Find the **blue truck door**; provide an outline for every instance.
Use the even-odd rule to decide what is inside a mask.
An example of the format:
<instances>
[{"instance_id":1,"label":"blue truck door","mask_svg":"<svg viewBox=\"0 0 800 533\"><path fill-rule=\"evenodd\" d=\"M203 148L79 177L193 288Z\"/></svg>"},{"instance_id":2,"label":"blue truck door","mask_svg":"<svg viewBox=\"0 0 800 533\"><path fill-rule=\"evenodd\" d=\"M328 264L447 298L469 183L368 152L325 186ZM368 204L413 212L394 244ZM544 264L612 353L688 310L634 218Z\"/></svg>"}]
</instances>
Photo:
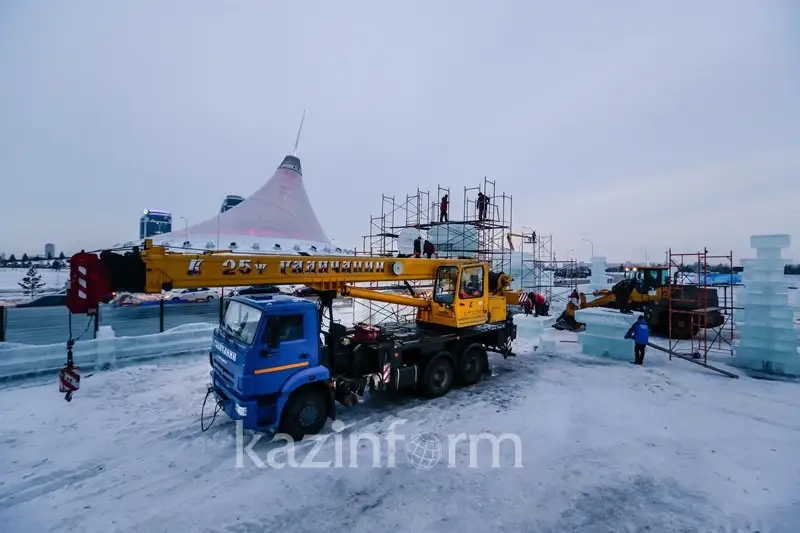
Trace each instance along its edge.
<instances>
[{"instance_id":1,"label":"blue truck door","mask_svg":"<svg viewBox=\"0 0 800 533\"><path fill-rule=\"evenodd\" d=\"M288 309L279 309L275 305L269 312L263 332L263 337L255 358L254 374L259 377L275 380L278 387L282 384L293 374L316 363L317 335L313 324L309 319L311 314L298 308Z\"/></svg>"}]
</instances>

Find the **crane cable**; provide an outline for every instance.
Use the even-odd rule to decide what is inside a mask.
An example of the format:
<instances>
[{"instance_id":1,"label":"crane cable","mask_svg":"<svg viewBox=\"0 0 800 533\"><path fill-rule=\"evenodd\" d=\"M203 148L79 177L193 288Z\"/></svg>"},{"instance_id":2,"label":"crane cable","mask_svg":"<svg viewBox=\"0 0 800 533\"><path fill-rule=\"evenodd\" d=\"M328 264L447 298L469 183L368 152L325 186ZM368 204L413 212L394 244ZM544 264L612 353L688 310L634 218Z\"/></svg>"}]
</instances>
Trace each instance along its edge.
<instances>
[{"instance_id":1,"label":"crane cable","mask_svg":"<svg viewBox=\"0 0 800 533\"><path fill-rule=\"evenodd\" d=\"M201 410L200 418L201 426L201 431L204 432L208 430L213 424L218 413L223 409L224 405L221 400L217 400L211 419L207 426L204 424L206 403L209 397L213 392L213 387L209 386L202 405Z\"/></svg>"},{"instance_id":2,"label":"crane cable","mask_svg":"<svg viewBox=\"0 0 800 533\"><path fill-rule=\"evenodd\" d=\"M79 341L86 333L93 322L97 318L94 316L90 316L85 328L77 338L73 338L72 323L72 313L68 313L69 337L67 343L67 357L66 364L62 372L67 371L76 375L78 380L80 379L76 371L74 364L73 351L73 347L76 341ZM70 402L72 398L73 392L72 390L65 390L65 401ZM94 374L90 374L85 377L90 377Z\"/></svg>"}]
</instances>

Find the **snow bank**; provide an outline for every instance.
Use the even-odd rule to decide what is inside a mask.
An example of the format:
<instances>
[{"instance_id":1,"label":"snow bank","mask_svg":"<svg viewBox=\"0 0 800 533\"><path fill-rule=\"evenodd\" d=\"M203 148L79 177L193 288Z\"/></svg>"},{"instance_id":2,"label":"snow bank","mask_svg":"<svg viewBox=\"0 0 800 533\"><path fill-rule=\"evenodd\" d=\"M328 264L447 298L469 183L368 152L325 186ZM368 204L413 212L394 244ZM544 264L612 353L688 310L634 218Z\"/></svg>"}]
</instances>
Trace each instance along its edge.
<instances>
[{"instance_id":1,"label":"snow bank","mask_svg":"<svg viewBox=\"0 0 800 533\"><path fill-rule=\"evenodd\" d=\"M122 362L126 363L168 356L202 353L209 350L214 324L202 324L182 325L162 333L132 337L115 337L111 326L102 326L97 339L77 342L74 347L73 354L76 365L85 371ZM11 379L31 376L56 371L64 365L66 360L66 343L36 346L8 343L0 343L0 379Z\"/></svg>"}]
</instances>

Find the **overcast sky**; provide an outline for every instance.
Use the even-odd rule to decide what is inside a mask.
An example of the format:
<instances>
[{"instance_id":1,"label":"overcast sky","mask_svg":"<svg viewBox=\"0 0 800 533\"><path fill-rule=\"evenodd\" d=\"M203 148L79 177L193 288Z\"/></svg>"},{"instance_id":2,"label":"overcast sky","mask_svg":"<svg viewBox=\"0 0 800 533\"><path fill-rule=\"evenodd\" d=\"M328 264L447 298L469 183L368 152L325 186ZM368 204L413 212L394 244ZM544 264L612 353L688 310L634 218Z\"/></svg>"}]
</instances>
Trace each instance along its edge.
<instances>
[{"instance_id":1,"label":"overcast sky","mask_svg":"<svg viewBox=\"0 0 800 533\"><path fill-rule=\"evenodd\" d=\"M667 247L688 252L707 246L710 252L750 256L748 236L754 233L791 233L795 241L787 255L800 262L800 4L796 0L548 1L529 0L281 1L67 1L0 0L0 252L39 252L48 240L67 253L137 238L139 217L144 208L165 209L193 224L215 215L225 194L249 195L261 186L293 146L300 115L308 109L300 147L305 186L326 233L340 244L359 245L372 215L381 214L381 193L403 197L419 188L436 192L438 184L451 187L455 212L460 210L463 187L479 185L485 174L514 198L513 222L552 236L557 252L589 259L591 238L597 253L618 260L660 256Z\"/></svg>"}]
</instances>

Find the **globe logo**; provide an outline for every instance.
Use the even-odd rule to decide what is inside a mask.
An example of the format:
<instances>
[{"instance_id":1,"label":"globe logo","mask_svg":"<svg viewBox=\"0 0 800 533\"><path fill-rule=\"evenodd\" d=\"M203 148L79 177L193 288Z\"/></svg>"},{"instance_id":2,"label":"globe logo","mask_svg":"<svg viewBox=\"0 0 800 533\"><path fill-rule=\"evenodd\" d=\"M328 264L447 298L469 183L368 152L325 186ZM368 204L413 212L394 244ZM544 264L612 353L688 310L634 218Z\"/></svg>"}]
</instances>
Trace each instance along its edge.
<instances>
[{"instance_id":1,"label":"globe logo","mask_svg":"<svg viewBox=\"0 0 800 533\"><path fill-rule=\"evenodd\" d=\"M430 433L422 433L412 437L406 442L405 453L407 459L414 467L427 470L433 468L441 460L442 454L442 445L439 439L434 435Z\"/></svg>"}]
</instances>

